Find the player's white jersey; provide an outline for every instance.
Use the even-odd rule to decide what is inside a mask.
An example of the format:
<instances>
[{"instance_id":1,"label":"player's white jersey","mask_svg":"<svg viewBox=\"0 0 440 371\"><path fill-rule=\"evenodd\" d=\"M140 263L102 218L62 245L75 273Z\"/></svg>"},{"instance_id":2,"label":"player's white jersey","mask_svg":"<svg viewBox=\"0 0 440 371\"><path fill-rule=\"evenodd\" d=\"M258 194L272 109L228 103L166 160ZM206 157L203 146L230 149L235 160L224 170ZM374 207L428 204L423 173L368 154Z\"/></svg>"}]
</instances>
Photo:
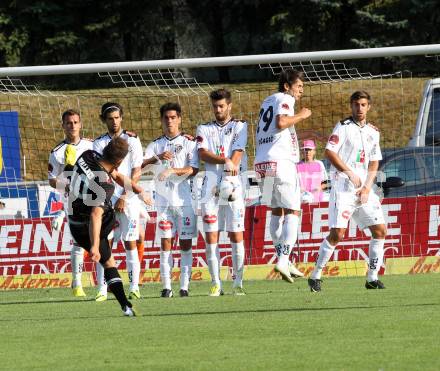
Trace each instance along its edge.
<instances>
[{"instance_id":1,"label":"player's white jersey","mask_svg":"<svg viewBox=\"0 0 440 371\"><path fill-rule=\"evenodd\" d=\"M156 207L177 206L191 206L192 198L191 181L191 177L173 175L169 177L164 181L159 181L156 176L167 168L183 168L189 166L195 168L199 168L199 160L195 141L188 138L184 133L181 133L172 139L164 135L158 138L148 145L145 151L145 158L151 158L157 156L166 151L173 153L173 159L169 161L164 161L160 164L154 166L155 178L155 189L156 193L155 200Z\"/></svg>"},{"instance_id":2,"label":"player's white jersey","mask_svg":"<svg viewBox=\"0 0 440 371\"><path fill-rule=\"evenodd\" d=\"M205 149L221 157L225 157L230 158L234 150L239 150L243 151L239 172L243 172L247 170L247 156L245 151L247 142L247 122L235 119L231 119L230 121L223 125L218 124L215 120L198 126L197 131L197 149ZM224 172L224 165L206 163L205 166L206 171L211 173L211 177L214 174L220 181Z\"/></svg>"},{"instance_id":3,"label":"player's white jersey","mask_svg":"<svg viewBox=\"0 0 440 371\"><path fill-rule=\"evenodd\" d=\"M63 173L65 166L65 153L68 143L64 140L52 149L49 157L48 170L48 179L55 179ZM93 141L85 138L81 138L77 144L71 144L76 149L76 153L75 162L81 154L85 151L93 148Z\"/></svg>"},{"instance_id":4,"label":"player's white jersey","mask_svg":"<svg viewBox=\"0 0 440 371\"><path fill-rule=\"evenodd\" d=\"M130 178L132 174L132 169L137 167L141 167L143 160L143 151L141 143L137 135L129 131L123 130L119 137L123 139L127 140L129 147L129 152L121 164L118 168L118 172ZM93 150L101 154L103 153L103 150L112 139L108 132L95 139L93 143ZM113 200L119 198L123 192L123 188L115 183L115 191L113 196Z\"/></svg>"},{"instance_id":5,"label":"player's white jersey","mask_svg":"<svg viewBox=\"0 0 440 371\"><path fill-rule=\"evenodd\" d=\"M289 94L278 92L266 98L263 102L261 106L256 136L256 152L255 163L260 163L277 160L290 160L295 162L299 162L299 147L296 132L294 126L280 130L276 125L276 116L281 115L294 116L294 112L295 98Z\"/></svg>"},{"instance_id":6,"label":"player's white jersey","mask_svg":"<svg viewBox=\"0 0 440 371\"><path fill-rule=\"evenodd\" d=\"M361 127L350 117L339 122L335 127L325 148L331 151L336 152L343 162L364 182L367 178L369 162L382 160L382 156L379 143L380 137L379 131L373 126L368 124ZM332 165L330 170L330 174L333 180L339 178L348 179L346 175L340 172Z\"/></svg>"}]
</instances>

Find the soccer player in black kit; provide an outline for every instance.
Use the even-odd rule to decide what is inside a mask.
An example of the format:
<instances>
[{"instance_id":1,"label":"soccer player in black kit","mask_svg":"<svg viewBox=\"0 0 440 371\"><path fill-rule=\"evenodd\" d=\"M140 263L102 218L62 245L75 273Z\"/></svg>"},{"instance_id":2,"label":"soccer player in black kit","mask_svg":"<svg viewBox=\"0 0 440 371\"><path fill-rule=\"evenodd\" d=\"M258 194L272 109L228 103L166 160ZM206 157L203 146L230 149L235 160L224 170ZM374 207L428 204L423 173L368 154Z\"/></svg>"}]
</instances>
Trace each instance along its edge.
<instances>
[{"instance_id":1,"label":"soccer player in black kit","mask_svg":"<svg viewBox=\"0 0 440 371\"><path fill-rule=\"evenodd\" d=\"M115 220L115 214L110 200L114 191L114 181L126 189L130 189L142 198L138 202L152 203L148 197L138 185L132 183L130 179L121 174L116 170L128 153L128 142L121 138L114 138L104 149L102 155L92 150L85 151L78 159L73 169L70 186L68 206L68 217L71 234L77 243L89 252L92 261L99 262L104 268L104 275L109 288L118 301L125 316L136 316L136 312L127 298L124 291L122 280L116 267L108 240L108 235L112 231Z\"/></svg>"}]
</instances>

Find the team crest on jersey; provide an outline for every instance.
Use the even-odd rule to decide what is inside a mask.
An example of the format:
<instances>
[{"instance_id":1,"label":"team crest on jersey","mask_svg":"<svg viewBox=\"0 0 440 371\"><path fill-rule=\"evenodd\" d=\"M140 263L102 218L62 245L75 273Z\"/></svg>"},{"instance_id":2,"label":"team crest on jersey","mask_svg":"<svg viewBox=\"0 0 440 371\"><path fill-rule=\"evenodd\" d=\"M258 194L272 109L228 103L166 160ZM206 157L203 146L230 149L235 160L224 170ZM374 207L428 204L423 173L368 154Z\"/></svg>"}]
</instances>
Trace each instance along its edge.
<instances>
[{"instance_id":1,"label":"team crest on jersey","mask_svg":"<svg viewBox=\"0 0 440 371\"><path fill-rule=\"evenodd\" d=\"M350 212L348 210L344 210L346 211L343 211L341 215L342 215L343 218L348 220L350 217Z\"/></svg>"},{"instance_id":2,"label":"team crest on jersey","mask_svg":"<svg viewBox=\"0 0 440 371\"><path fill-rule=\"evenodd\" d=\"M177 145L174 145L174 153L177 154L183 149L183 146L179 144L175 144Z\"/></svg>"},{"instance_id":3,"label":"team crest on jersey","mask_svg":"<svg viewBox=\"0 0 440 371\"><path fill-rule=\"evenodd\" d=\"M202 136L198 136L197 135L196 140L198 143L202 143L203 141L203 137Z\"/></svg>"},{"instance_id":4,"label":"team crest on jersey","mask_svg":"<svg viewBox=\"0 0 440 371\"><path fill-rule=\"evenodd\" d=\"M231 127L229 128L226 130L225 129L224 135L230 135L232 132L232 128Z\"/></svg>"},{"instance_id":5,"label":"team crest on jersey","mask_svg":"<svg viewBox=\"0 0 440 371\"><path fill-rule=\"evenodd\" d=\"M338 135L334 134L332 134L329 139L328 141L331 145L335 145L339 143L339 139Z\"/></svg>"},{"instance_id":6,"label":"team crest on jersey","mask_svg":"<svg viewBox=\"0 0 440 371\"><path fill-rule=\"evenodd\" d=\"M207 224L212 224L216 222L217 220L217 216L215 215L205 215L203 218L204 222Z\"/></svg>"},{"instance_id":7,"label":"team crest on jersey","mask_svg":"<svg viewBox=\"0 0 440 371\"><path fill-rule=\"evenodd\" d=\"M283 109L289 110L290 108L288 104L287 103L283 103L282 106Z\"/></svg>"}]
</instances>

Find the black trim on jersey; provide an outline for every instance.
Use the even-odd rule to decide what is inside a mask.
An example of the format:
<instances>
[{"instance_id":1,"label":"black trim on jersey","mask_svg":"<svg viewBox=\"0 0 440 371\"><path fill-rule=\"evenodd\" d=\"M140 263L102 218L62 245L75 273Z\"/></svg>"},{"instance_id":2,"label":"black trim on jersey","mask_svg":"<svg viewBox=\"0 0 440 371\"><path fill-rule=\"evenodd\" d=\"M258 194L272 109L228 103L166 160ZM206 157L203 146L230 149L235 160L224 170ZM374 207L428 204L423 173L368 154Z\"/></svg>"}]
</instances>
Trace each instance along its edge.
<instances>
[{"instance_id":1,"label":"black trim on jersey","mask_svg":"<svg viewBox=\"0 0 440 371\"><path fill-rule=\"evenodd\" d=\"M153 140L153 142L155 142L163 138L164 136L165 138L165 135L161 135L161 136L156 138L156 139Z\"/></svg>"},{"instance_id":2,"label":"black trim on jersey","mask_svg":"<svg viewBox=\"0 0 440 371\"><path fill-rule=\"evenodd\" d=\"M52 154L54 152L61 148L64 144L69 145L78 146L81 142L83 140L91 142L95 141L94 140L87 138L80 137L80 139L77 144L73 143L67 143L66 139L65 139L61 142L56 145L51 151Z\"/></svg>"},{"instance_id":3,"label":"black trim on jersey","mask_svg":"<svg viewBox=\"0 0 440 371\"><path fill-rule=\"evenodd\" d=\"M54 152L61 148L64 144L67 144L65 140L64 138L64 140L56 145L51 151L52 154Z\"/></svg>"},{"instance_id":4,"label":"black trim on jersey","mask_svg":"<svg viewBox=\"0 0 440 371\"><path fill-rule=\"evenodd\" d=\"M341 120L340 123L342 125L347 125L353 123L355 123L352 117L348 117L348 118Z\"/></svg>"},{"instance_id":5,"label":"black trim on jersey","mask_svg":"<svg viewBox=\"0 0 440 371\"><path fill-rule=\"evenodd\" d=\"M109 136L110 139L112 139L112 138L108 132L105 133L95 139L94 141L99 140L105 137L105 136Z\"/></svg>"},{"instance_id":6,"label":"black trim on jersey","mask_svg":"<svg viewBox=\"0 0 440 371\"><path fill-rule=\"evenodd\" d=\"M165 137L168 141L172 142L171 141L175 140L175 139L180 137L181 135L182 137L182 132L179 133L179 134L172 138L170 138L165 135L162 136Z\"/></svg>"}]
</instances>

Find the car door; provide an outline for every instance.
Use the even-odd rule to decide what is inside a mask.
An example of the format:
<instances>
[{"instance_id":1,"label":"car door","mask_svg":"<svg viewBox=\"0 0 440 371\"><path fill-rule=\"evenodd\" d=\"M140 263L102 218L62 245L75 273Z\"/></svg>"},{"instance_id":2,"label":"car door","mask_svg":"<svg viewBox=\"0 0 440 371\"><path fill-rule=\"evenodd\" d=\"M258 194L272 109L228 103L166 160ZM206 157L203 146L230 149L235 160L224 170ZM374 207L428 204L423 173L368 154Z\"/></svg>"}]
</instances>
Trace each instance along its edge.
<instances>
[{"instance_id":1,"label":"car door","mask_svg":"<svg viewBox=\"0 0 440 371\"><path fill-rule=\"evenodd\" d=\"M416 152L412 151L411 152L405 153L392 158L381 167L381 171L385 174L386 178L393 177L399 177L404 181L404 185L400 187L390 188L384 188L384 197L405 197L421 195L426 193L426 184L427 180L426 173L424 170L424 164L420 162L419 156Z\"/></svg>"}]
</instances>

